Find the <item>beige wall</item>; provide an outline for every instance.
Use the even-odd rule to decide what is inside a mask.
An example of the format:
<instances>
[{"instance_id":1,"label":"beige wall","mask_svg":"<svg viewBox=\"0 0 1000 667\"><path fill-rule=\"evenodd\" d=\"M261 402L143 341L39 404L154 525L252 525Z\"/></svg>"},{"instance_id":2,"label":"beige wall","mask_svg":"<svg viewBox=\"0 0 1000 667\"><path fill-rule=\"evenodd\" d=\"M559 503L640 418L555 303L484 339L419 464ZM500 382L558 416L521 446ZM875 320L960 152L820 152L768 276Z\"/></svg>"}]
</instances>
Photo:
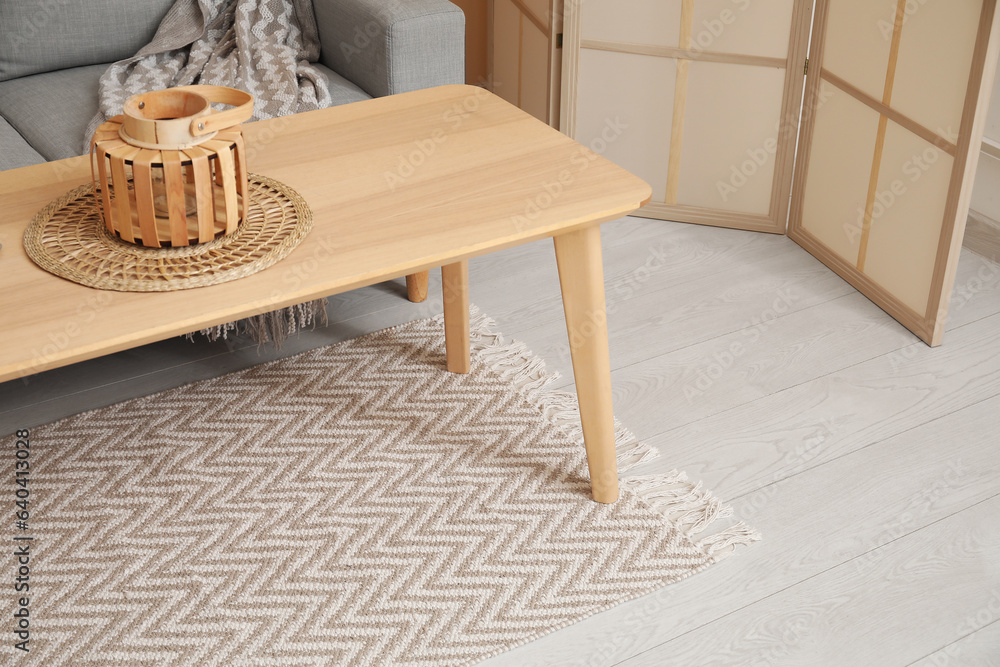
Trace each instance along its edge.
<instances>
[{"instance_id":1,"label":"beige wall","mask_svg":"<svg viewBox=\"0 0 1000 667\"><path fill-rule=\"evenodd\" d=\"M488 73L488 0L450 0L462 9L466 17L466 82L472 84L478 84L486 81Z\"/></svg>"},{"instance_id":2,"label":"beige wall","mask_svg":"<svg viewBox=\"0 0 1000 667\"><path fill-rule=\"evenodd\" d=\"M971 207L973 211L994 221L1000 221L1000 160L984 152L980 159ZM997 146L993 153L1000 153L1000 67L997 71L997 80L994 86L985 134L986 141L991 142Z\"/></svg>"}]
</instances>

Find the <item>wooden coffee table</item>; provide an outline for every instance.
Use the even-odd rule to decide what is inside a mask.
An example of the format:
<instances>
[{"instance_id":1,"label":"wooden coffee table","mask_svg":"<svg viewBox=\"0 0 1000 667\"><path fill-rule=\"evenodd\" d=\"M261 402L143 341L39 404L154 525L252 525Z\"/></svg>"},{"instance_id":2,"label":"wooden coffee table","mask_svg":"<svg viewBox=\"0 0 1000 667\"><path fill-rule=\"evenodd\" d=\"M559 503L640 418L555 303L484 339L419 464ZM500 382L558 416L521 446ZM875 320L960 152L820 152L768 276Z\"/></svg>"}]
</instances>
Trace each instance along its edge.
<instances>
[{"instance_id":1,"label":"wooden coffee table","mask_svg":"<svg viewBox=\"0 0 1000 667\"><path fill-rule=\"evenodd\" d=\"M651 188L643 181L493 95L477 87L455 85L424 90L244 125L250 170L280 180L298 191L314 210L314 229L292 255L260 273L232 282L190 290L159 293L102 292L53 276L31 263L23 249L20 237L37 211L72 188L90 181L89 161L84 156L0 173L0 292L4 309L0 321L0 382L439 266L442 270L448 370L469 372L468 258L543 238L553 237L594 498L600 502L614 502L618 496L609 358L599 224L631 213L650 198Z\"/></svg>"}]
</instances>

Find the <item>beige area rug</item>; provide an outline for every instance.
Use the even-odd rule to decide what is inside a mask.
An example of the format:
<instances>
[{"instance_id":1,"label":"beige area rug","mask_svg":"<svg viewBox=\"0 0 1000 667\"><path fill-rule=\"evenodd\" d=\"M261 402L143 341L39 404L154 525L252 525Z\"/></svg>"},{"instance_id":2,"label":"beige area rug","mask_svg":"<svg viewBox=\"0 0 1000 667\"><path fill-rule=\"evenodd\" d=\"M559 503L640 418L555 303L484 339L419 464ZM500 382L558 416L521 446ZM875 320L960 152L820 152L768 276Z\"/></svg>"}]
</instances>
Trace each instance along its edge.
<instances>
[{"instance_id":1,"label":"beige area rug","mask_svg":"<svg viewBox=\"0 0 1000 667\"><path fill-rule=\"evenodd\" d=\"M465 376L446 373L441 318L419 321L254 368L77 416L30 431L30 515L28 531L20 531L5 517L3 573L13 573L12 534L30 535L30 654L13 650L10 631L3 644L4 662L16 653L17 665L459 665L475 663L703 569L759 536L742 523L714 522L732 511L680 473L628 480L627 469L657 454L619 428L622 499L612 506L592 503L573 395L546 390L553 377L524 347L491 332L492 322L473 311L473 372ZM12 480L14 457L5 455L1 479ZM4 606L9 609L12 589L7 585Z\"/></svg>"}]
</instances>

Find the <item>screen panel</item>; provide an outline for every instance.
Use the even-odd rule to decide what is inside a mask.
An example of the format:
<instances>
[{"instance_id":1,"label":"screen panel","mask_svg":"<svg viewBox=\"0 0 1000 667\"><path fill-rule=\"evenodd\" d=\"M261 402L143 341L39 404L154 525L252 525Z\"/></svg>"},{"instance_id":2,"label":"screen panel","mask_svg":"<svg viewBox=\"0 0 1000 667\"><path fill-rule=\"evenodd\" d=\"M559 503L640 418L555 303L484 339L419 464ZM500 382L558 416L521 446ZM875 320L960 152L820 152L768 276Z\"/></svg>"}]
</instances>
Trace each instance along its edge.
<instances>
[{"instance_id":1,"label":"screen panel","mask_svg":"<svg viewBox=\"0 0 1000 667\"><path fill-rule=\"evenodd\" d=\"M956 137L960 126L975 43L968 35L974 35L978 26L982 9L981 2L967 1L946 3L930 2L922 4L907 5L900 43L899 57L892 96L892 106L922 125L944 135ZM935 41L946 44L947 48L926 48Z\"/></svg>"},{"instance_id":2,"label":"screen panel","mask_svg":"<svg viewBox=\"0 0 1000 667\"><path fill-rule=\"evenodd\" d=\"M527 10L531 12L535 17L540 18L542 22L547 24L549 19L549 0L521 0Z\"/></svg>"},{"instance_id":3,"label":"screen panel","mask_svg":"<svg viewBox=\"0 0 1000 667\"><path fill-rule=\"evenodd\" d=\"M888 123L864 265L864 272L915 311L923 312L930 296L934 267L954 161L953 157L923 139L893 123Z\"/></svg>"},{"instance_id":4,"label":"screen panel","mask_svg":"<svg viewBox=\"0 0 1000 667\"><path fill-rule=\"evenodd\" d=\"M805 110L807 120L803 127L788 234L930 345L940 344L962 241L1000 45L996 0L966 0L954 3L915 3L910 0L894 0L887 48L879 47L872 33L872 16L885 13L884 3L853 0L818 0ZM865 189L857 247L837 235L829 211L839 201L857 203L860 190ZM852 154L852 177L838 175L837 163ZM845 52L856 43L858 55L868 54L870 71L866 71L857 55L846 57ZM886 52L885 67L876 61ZM881 70L881 85L872 74ZM833 97L820 93L833 87ZM878 119L873 137L872 118ZM879 26L890 20L881 16Z\"/></svg>"},{"instance_id":5,"label":"screen panel","mask_svg":"<svg viewBox=\"0 0 1000 667\"><path fill-rule=\"evenodd\" d=\"M679 41L682 0L585 0L585 9L580 16L581 20L581 32L583 39L634 43L670 47L678 47ZM573 11L574 7L569 6L567 12Z\"/></svg>"},{"instance_id":6,"label":"screen panel","mask_svg":"<svg viewBox=\"0 0 1000 667\"><path fill-rule=\"evenodd\" d=\"M493 92L512 104L520 105L519 92L520 67L519 62L520 34L520 13L510 0L494 0L493 25L492 86Z\"/></svg>"},{"instance_id":7,"label":"screen panel","mask_svg":"<svg viewBox=\"0 0 1000 667\"><path fill-rule=\"evenodd\" d=\"M839 256L854 264L858 260L873 154L879 119L878 113L827 83L823 92L824 101L815 114L812 143L805 183L804 209L801 216L802 226Z\"/></svg>"},{"instance_id":8,"label":"screen panel","mask_svg":"<svg viewBox=\"0 0 1000 667\"><path fill-rule=\"evenodd\" d=\"M522 66L520 74L520 108L540 119L547 122L548 98L548 87L549 71L547 67L537 66L524 67L522 63L547 63L549 48L549 37L530 21L523 21L521 27L521 52Z\"/></svg>"},{"instance_id":9,"label":"screen panel","mask_svg":"<svg viewBox=\"0 0 1000 667\"><path fill-rule=\"evenodd\" d=\"M631 171L648 182L653 187L653 198L662 201L665 196L668 163L664 156L669 155L671 118L663 112L672 110L677 61L665 58L596 50L584 50L580 59L579 104L589 111L579 117L576 139L585 145L597 149L607 158L619 164L628 164ZM649 81L660 81L662 85L650 86Z\"/></svg>"},{"instance_id":10,"label":"screen panel","mask_svg":"<svg viewBox=\"0 0 1000 667\"><path fill-rule=\"evenodd\" d=\"M787 58L794 0L774 0L765 3L748 0L700 0L694 4L693 36L693 48L711 51L780 58Z\"/></svg>"},{"instance_id":11,"label":"screen panel","mask_svg":"<svg viewBox=\"0 0 1000 667\"><path fill-rule=\"evenodd\" d=\"M784 74L782 69L707 62L692 62L689 82L677 204L746 212L766 216L769 211L775 168Z\"/></svg>"},{"instance_id":12,"label":"screen panel","mask_svg":"<svg viewBox=\"0 0 1000 667\"><path fill-rule=\"evenodd\" d=\"M558 107L558 96L553 94L557 57L553 23L553 0L495 0L490 3L493 35L490 41L490 88L501 97L546 123L555 124L554 107Z\"/></svg>"},{"instance_id":13,"label":"screen panel","mask_svg":"<svg viewBox=\"0 0 1000 667\"><path fill-rule=\"evenodd\" d=\"M825 45L822 56L823 67L841 78L849 81L866 94L877 99L882 99L891 46L891 41L898 0L829 0Z\"/></svg>"}]
</instances>

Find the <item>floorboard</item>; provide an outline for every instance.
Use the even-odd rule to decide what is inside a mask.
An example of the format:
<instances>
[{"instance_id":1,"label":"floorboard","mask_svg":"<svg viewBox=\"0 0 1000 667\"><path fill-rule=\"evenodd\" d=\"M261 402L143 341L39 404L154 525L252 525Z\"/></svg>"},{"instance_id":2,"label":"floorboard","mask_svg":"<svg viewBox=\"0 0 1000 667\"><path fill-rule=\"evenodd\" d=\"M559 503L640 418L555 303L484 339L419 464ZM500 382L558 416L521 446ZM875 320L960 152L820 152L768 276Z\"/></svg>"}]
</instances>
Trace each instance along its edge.
<instances>
[{"instance_id":1,"label":"floorboard","mask_svg":"<svg viewBox=\"0 0 1000 667\"><path fill-rule=\"evenodd\" d=\"M767 664L774 667L809 664L818 667L853 665L904 666L933 650L964 636L968 611L987 606L1000 582L1000 494L974 506L951 515L877 548L878 559L865 561L862 569L850 561L746 606L725 617L618 664L624 667L659 667L666 664L691 665Z\"/></svg>"},{"instance_id":2,"label":"floorboard","mask_svg":"<svg viewBox=\"0 0 1000 667\"><path fill-rule=\"evenodd\" d=\"M970 612L965 621L964 630L971 632L962 638L913 663L909 667L1000 667L1000 601L995 596L976 612Z\"/></svg>"}]
</instances>

